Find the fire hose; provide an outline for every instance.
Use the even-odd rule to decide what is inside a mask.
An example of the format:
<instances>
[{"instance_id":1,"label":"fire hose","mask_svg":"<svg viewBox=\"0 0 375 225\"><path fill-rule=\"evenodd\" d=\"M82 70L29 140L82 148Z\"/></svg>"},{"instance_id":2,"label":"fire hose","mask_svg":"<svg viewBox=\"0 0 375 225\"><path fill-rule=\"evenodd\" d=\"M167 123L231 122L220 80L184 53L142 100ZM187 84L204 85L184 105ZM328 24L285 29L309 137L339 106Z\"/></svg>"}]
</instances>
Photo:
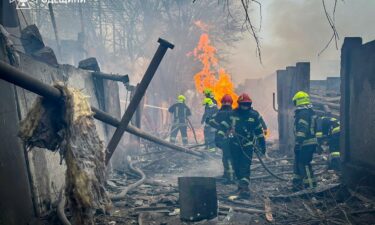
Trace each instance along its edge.
<instances>
[{"instance_id":1,"label":"fire hose","mask_svg":"<svg viewBox=\"0 0 375 225\"><path fill-rule=\"evenodd\" d=\"M279 179L279 180L288 182L290 180L285 178L284 178L277 175L270 170L265 164L262 159L261 154L257 146L254 148L255 150L256 155L259 160L259 161L264 168L269 174L277 179Z\"/></svg>"},{"instance_id":2,"label":"fire hose","mask_svg":"<svg viewBox=\"0 0 375 225\"><path fill-rule=\"evenodd\" d=\"M140 175L141 177L141 179L134 183L128 186L118 194L109 197L114 201L120 200L126 198L127 193L133 189L144 183L146 180L146 176L144 172L141 169L134 167L134 161L131 161L130 157L128 158L129 168L130 170Z\"/></svg>"},{"instance_id":3,"label":"fire hose","mask_svg":"<svg viewBox=\"0 0 375 225\"><path fill-rule=\"evenodd\" d=\"M262 155L256 142L254 144L254 150L258 159L260 163L267 172L272 176L279 180L287 182L291 180L279 176L270 170L264 162L261 156ZM238 140L240 138L247 140L249 140L249 139L241 135L234 133L233 135L237 136ZM240 145L243 152L245 156L252 160L245 152L242 145L240 139L239 141ZM198 147L206 145L206 143L202 144L200 144L192 146L188 149L193 149ZM214 142L215 141L211 142L214 143Z\"/></svg>"},{"instance_id":4,"label":"fire hose","mask_svg":"<svg viewBox=\"0 0 375 225\"><path fill-rule=\"evenodd\" d=\"M193 126L192 125L191 120L190 122L189 118L186 118L191 129L193 133L193 134L196 144L198 144L198 143L195 130Z\"/></svg>"},{"instance_id":5,"label":"fire hose","mask_svg":"<svg viewBox=\"0 0 375 225\"><path fill-rule=\"evenodd\" d=\"M195 130L193 126L192 125L191 121L187 118L188 123L188 127L192 130L193 134L196 144L200 146L198 143ZM171 126L173 129L172 128L170 132L168 132L168 136L172 135L170 134L172 133L176 130L180 128L180 124L179 126L178 123L176 127ZM165 135L164 138L166 138ZM190 147L189 149L191 149Z\"/></svg>"},{"instance_id":6,"label":"fire hose","mask_svg":"<svg viewBox=\"0 0 375 225\"><path fill-rule=\"evenodd\" d=\"M277 175L270 170L266 165L262 159L261 155L262 155L261 151L260 151L258 146L256 142L256 140L253 146L254 146L254 150L259 161L263 167L269 174L277 179L281 180L282 181L288 182L290 180L285 178L284 178ZM250 140L249 139L241 135L237 134L232 134L237 136L237 139L241 138L246 140ZM247 157L251 160L250 158L245 152L241 143L241 141L239 141L241 148L241 149L246 157Z\"/></svg>"}]
</instances>

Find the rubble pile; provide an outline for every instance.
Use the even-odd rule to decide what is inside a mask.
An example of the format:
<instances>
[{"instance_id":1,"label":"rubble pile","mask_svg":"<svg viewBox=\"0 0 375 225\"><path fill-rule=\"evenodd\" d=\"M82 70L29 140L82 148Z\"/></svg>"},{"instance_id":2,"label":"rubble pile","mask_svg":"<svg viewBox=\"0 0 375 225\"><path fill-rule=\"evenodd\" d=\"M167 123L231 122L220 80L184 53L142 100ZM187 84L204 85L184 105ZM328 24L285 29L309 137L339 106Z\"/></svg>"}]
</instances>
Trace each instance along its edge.
<instances>
[{"instance_id":1,"label":"rubble pile","mask_svg":"<svg viewBox=\"0 0 375 225\"><path fill-rule=\"evenodd\" d=\"M355 190L351 190L340 184L339 175L327 169L327 159L325 155L318 155L312 160L319 186L314 190L292 192L291 181L285 182L276 179L268 174L255 157L253 161L251 181L251 197L247 199L240 199L235 195L237 186L233 184L224 184L220 177L222 172L220 154L214 154L205 159L199 159L179 153L173 153L163 148L150 145L146 143L137 157L132 158L135 167L140 169L147 175L144 183L128 192L126 198L113 202L114 208L111 215L96 217L97 224L140 224L144 225L155 224L271 224L372 224L365 221L373 221L375 210L375 200L370 197L373 190L366 189L362 186ZM179 199L177 181L177 177L186 175L193 176L217 176L217 190L219 205L218 218L193 223L181 221L179 215ZM264 161L268 168L281 177L291 180L293 168L293 159L277 155L276 151L271 151ZM140 176L132 170L115 171L106 184L107 190L113 194L120 193L123 189L139 180Z\"/></svg>"}]
</instances>

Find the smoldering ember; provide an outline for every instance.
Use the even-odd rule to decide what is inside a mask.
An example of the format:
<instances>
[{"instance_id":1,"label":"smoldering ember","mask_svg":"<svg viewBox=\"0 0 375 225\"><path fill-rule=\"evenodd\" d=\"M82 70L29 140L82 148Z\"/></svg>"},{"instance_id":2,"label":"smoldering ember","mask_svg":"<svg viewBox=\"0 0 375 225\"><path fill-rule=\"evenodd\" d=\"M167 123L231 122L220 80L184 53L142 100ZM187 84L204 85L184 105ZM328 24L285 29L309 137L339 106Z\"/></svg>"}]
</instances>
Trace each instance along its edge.
<instances>
[{"instance_id":1,"label":"smoldering ember","mask_svg":"<svg viewBox=\"0 0 375 225\"><path fill-rule=\"evenodd\" d=\"M375 34L374 25L375 0L231 0L5 0L0 1L0 225L157 225L208 224L212 225L289 224L304 225L375 224Z\"/></svg>"}]
</instances>

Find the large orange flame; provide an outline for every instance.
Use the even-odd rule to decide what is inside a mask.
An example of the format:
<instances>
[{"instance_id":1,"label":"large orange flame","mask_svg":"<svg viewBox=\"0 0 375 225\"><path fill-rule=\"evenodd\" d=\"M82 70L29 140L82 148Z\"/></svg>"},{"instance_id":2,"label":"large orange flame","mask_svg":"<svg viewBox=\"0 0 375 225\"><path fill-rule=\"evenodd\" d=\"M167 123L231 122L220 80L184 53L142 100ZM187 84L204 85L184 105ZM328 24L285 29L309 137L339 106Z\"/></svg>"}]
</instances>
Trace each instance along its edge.
<instances>
[{"instance_id":1,"label":"large orange flame","mask_svg":"<svg viewBox=\"0 0 375 225\"><path fill-rule=\"evenodd\" d=\"M223 68L217 69L218 65L218 60L216 57L216 53L217 51L215 47L211 45L208 33L203 33L200 38L199 42L197 46L193 52L194 57L202 63L203 67L199 72L194 75L195 86L197 91L201 93L207 88L212 90L215 98L219 104L219 106L221 105L220 101L222 97L226 94L231 95L234 101L233 107L237 107L237 100L238 96L235 92L234 84L231 80L231 77ZM202 24L201 22L198 24Z\"/></svg>"}]
</instances>

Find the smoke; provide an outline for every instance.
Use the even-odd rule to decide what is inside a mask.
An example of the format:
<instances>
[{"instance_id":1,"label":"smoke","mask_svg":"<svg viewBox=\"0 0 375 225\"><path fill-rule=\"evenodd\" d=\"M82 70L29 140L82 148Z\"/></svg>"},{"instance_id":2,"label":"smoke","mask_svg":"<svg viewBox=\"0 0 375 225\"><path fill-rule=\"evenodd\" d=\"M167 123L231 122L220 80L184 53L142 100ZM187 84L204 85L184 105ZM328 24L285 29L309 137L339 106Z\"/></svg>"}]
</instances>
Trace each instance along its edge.
<instances>
[{"instance_id":1,"label":"smoke","mask_svg":"<svg viewBox=\"0 0 375 225\"><path fill-rule=\"evenodd\" d=\"M345 37L350 36L362 36L365 42L375 39L375 31L371 28L375 22L375 18L373 15L373 10L375 6L375 1L355 0L338 1L335 19L340 38L337 51L333 42L318 58L318 54L328 42L332 35L332 31L325 16L323 8L322 1L300 0L287 0L283 1L273 0L268 2L263 1L263 25L260 33L263 65L261 65L255 51L256 47L254 41L248 33L242 33L248 37L237 44L235 50L231 50L232 54L228 59L228 65L230 65L231 72L238 83L245 79L264 77L275 72L278 69L282 69L299 61L307 61L311 62L311 79L325 79L326 76L338 76L340 68L340 49ZM327 9L331 15L334 1L326 1Z\"/></svg>"}]
</instances>

